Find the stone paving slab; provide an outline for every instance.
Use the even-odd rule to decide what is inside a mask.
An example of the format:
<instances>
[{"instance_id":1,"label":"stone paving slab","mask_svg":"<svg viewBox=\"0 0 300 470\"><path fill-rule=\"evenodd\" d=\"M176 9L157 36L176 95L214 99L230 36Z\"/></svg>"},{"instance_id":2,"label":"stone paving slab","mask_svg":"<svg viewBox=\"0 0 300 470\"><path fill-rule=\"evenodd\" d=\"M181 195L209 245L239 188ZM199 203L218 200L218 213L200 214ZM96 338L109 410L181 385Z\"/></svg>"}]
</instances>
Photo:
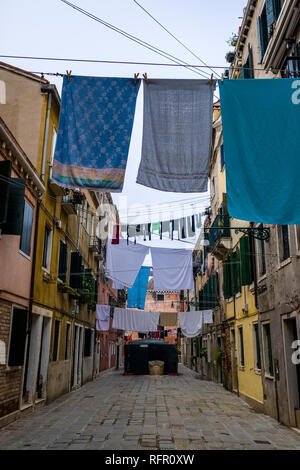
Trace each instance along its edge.
<instances>
[{"instance_id":1,"label":"stone paving slab","mask_svg":"<svg viewBox=\"0 0 300 470\"><path fill-rule=\"evenodd\" d=\"M0 436L0 449L99 450L137 450L141 449L150 450L247 450L300 449L300 434L265 415L257 413L238 397L223 388L220 384L199 380L199 376L180 364L180 376L123 376L121 371L109 371L75 391L61 397L51 404L21 418L1 429Z\"/></svg>"}]
</instances>

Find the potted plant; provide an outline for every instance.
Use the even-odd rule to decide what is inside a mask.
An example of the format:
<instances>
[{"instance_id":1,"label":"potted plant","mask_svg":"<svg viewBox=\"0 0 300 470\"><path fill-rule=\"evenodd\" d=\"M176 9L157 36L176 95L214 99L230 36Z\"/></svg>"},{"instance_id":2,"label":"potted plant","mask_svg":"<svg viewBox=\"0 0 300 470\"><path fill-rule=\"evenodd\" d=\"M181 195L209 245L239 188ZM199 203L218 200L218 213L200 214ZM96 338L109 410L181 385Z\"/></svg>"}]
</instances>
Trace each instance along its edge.
<instances>
[{"instance_id":1,"label":"potted plant","mask_svg":"<svg viewBox=\"0 0 300 470\"><path fill-rule=\"evenodd\" d=\"M214 363L215 364L217 368L221 367L222 363L222 352L220 351L218 351L215 356Z\"/></svg>"},{"instance_id":2,"label":"potted plant","mask_svg":"<svg viewBox=\"0 0 300 470\"><path fill-rule=\"evenodd\" d=\"M200 350L200 355L201 359L203 357L207 358L207 349L206 347L202 347Z\"/></svg>"},{"instance_id":3,"label":"potted plant","mask_svg":"<svg viewBox=\"0 0 300 470\"><path fill-rule=\"evenodd\" d=\"M57 285L59 292L64 293L68 293L70 290L70 288L68 284L64 282L60 281L58 281Z\"/></svg>"}]
</instances>

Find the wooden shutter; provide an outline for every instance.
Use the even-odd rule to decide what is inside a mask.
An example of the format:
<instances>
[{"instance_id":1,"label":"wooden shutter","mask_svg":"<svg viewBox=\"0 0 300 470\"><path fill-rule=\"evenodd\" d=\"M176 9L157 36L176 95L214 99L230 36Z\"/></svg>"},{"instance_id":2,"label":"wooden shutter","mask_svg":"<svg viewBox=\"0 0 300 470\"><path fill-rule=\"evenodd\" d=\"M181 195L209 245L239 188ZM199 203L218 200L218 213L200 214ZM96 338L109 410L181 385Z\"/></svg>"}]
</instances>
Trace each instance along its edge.
<instances>
[{"instance_id":1,"label":"wooden shutter","mask_svg":"<svg viewBox=\"0 0 300 470\"><path fill-rule=\"evenodd\" d=\"M59 265L59 270L58 277L64 282L66 282L67 262L67 244L61 241L60 242L60 246Z\"/></svg>"},{"instance_id":2,"label":"wooden shutter","mask_svg":"<svg viewBox=\"0 0 300 470\"><path fill-rule=\"evenodd\" d=\"M4 224L6 222L7 218L7 214L9 195L9 180L11 173L11 162L8 160L4 161L1 161L0 164L0 225Z\"/></svg>"},{"instance_id":3,"label":"wooden shutter","mask_svg":"<svg viewBox=\"0 0 300 470\"><path fill-rule=\"evenodd\" d=\"M7 215L6 222L3 227L2 232L3 234L16 235L21 235L22 232L23 220L25 210L24 206L25 202L24 198L25 192L25 179L21 178L11 178L11 181L9 183L9 195L7 209Z\"/></svg>"},{"instance_id":4,"label":"wooden shutter","mask_svg":"<svg viewBox=\"0 0 300 470\"><path fill-rule=\"evenodd\" d=\"M232 291L233 296L239 292L240 292L241 287L240 270L240 264L239 249L235 252L231 253L230 258L230 272Z\"/></svg>"},{"instance_id":5,"label":"wooden shutter","mask_svg":"<svg viewBox=\"0 0 300 470\"><path fill-rule=\"evenodd\" d=\"M229 299L231 297L230 280L230 268L229 259L227 259L227 260L223 262L223 294L225 299Z\"/></svg>"},{"instance_id":6,"label":"wooden shutter","mask_svg":"<svg viewBox=\"0 0 300 470\"><path fill-rule=\"evenodd\" d=\"M13 310L11 326L11 332L9 353L8 362L8 366L22 366L24 363L25 350L27 327L27 311L23 309L15 308Z\"/></svg>"},{"instance_id":7,"label":"wooden shutter","mask_svg":"<svg viewBox=\"0 0 300 470\"><path fill-rule=\"evenodd\" d=\"M253 281L253 274L252 269L251 256L250 241L248 236L244 236L244 237L240 239L241 259L241 285L250 285Z\"/></svg>"}]
</instances>

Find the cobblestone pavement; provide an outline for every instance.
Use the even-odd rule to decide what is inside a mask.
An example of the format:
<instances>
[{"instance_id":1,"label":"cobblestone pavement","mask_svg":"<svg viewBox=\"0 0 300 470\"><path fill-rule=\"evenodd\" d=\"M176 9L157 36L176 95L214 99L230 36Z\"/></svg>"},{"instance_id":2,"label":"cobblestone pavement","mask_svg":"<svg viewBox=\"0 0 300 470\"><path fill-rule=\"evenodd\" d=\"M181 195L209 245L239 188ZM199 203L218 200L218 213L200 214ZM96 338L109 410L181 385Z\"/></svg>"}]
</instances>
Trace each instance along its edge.
<instances>
[{"instance_id":1,"label":"cobblestone pavement","mask_svg":"<svg viewBox=\"0 0 300 470\"><path fill-rule=\"evenodd\" d=\"M225 390L221 385L196 379L197 375L180 364L180 376L123 376L120 371L111 371L103 373L99 378L77 390L60 398L51 404L21 418L1 429L0 434L0 449L62 449L71 450L78 449L135 450L142 449L149 450L160 449L164 450L267 449L300 449L300 433L281 425L275 420L265 415L256 413L237 396Z\"/></svg>"}]
</instances>

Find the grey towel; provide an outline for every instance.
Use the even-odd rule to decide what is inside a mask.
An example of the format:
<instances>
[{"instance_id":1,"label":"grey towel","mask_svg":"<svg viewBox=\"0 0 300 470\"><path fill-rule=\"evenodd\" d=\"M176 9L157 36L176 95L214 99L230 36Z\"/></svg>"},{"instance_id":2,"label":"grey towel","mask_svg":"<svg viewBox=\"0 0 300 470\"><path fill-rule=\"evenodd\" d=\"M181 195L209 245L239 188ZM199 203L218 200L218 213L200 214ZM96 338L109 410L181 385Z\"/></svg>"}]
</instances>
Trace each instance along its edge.
<instances>
[{"instance_id":1,"label":"grey towel","mask_svg":"<svg viewBox=\"0 0 300 470\"><path fill-rule=\"evenodd\" d=\"M192 192L207 192L208 181L209 159L212 129L213 95L215 87L215 80L211 86L210 80L162 79L152 80L144 86L144 113L142 155L136 182L143 185L163 191L187 193Z\"/></svg>"}]
</instances>

